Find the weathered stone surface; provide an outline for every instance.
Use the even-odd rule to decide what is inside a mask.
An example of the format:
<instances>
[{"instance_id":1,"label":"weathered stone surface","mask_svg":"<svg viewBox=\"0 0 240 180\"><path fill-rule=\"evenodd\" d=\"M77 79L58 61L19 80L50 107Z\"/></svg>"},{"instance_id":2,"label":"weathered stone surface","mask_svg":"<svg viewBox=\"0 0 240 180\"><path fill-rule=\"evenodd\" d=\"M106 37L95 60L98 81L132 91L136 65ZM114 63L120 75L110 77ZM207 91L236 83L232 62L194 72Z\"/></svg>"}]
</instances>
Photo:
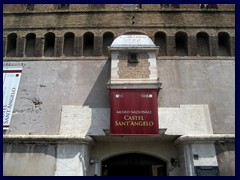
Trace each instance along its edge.
<instances>
[{"instance_id":1,"label":"weathered stone surface","mask_svg":"<svg viewBox=\"0 0 240 180\"><path fill-rule=\"evenodd\" d=\"M58 145L57 150L57 155L55 176L86 176L86 170L89 164L89 156L87 147L84 145L73 145L75 144L70 145L66 144L68 145Z\"/></svg>"},{"instance_id":2,"label":"weathered stone surface","mask_svg":"<svg viewBox=\"0 0 240 180\"><path fill-rule=\"evenodd\" d=\"M162 88L159 94L159 107L176 107L180 104L208 104L209 106L213 130L214 133L235 133L235 74L234 76L235 69L235 61L188 61L182 60L184 61L165 61L161 60L157 61L158 65L158 75L162 84Z\"/></svg>"},{"instance_id":3,"label":"weathered stone surface","mask_svg":"<svg viewBox=\"0 0 240 180\"><path fill-rule=\"evenodd\" d=\"M48 145L26 144L4 144L3 155L3 164L4 168L3 173L4 176L52 176L54 175L55 167L55 161L56 145L52 145L48 144Z\"/></svg>"},{"instance_id":4,"label":"weathered stone surface","mask_svg":"<svg viewBox=\"0 0 240 180\"><path fill-rule=\"evenodd\" d=\"M180 108L158 108L159 120L159 129L166 129L165 135L173 135L196 134L213 134L209 110L207 105L181 105ZM77 135L82 135L84 138L86 135L101 136L106 136L104 130L109 130L110 126L109 124L110 120L110 110L106 108L95 108L91 109L87 107L77 106L63 106L62 111L61 121L60 128L60 134Z\"/></svg>"},{"instance_id":5,"label":"weathered stone surface","mask_svg":"<svg viewBox=\"0 0 240 180\"><path fill-rule=\"evenodd\" d=\"M91 108L104 108L109 107L109 96L106 84L110 76L110 63L107 61L74 61L60 62L56 61L42 62L25 62L13 114L10 128L11 128L10 134L58 134L59 132L61 109L63 105L89 106ZM158 72L162 88L159 93L159 100L158 98L159 107L178 107L182 104L208 104L214 133L235 133L235 123L235 62L227 60L225 61L202 61L198 60L192 61L186 61L164 60L162 61L157 61ZM39 107L35 107L32 101L36 98L42 102ZM91 69L91 74L88 70Z\"/></svg>"}]
</instances>

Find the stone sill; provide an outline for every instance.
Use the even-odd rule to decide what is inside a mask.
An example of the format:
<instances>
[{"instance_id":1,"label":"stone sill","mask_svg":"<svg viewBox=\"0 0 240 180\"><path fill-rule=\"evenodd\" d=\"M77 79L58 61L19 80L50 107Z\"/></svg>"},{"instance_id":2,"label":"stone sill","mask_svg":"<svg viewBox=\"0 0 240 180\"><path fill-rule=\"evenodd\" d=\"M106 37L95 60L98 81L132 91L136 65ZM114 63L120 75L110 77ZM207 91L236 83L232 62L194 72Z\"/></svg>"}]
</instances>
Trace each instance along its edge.
<instances>
[{"instance_id":1,"label":"stone sill","mask_svg":"<svg viewBox=\"0 0 240 180\"><path fill-rule=\"evenodd\" d=\"M94 145L95 143L94 139L88 136L84 137L83 136L69 135L3 135L3 142L6 143L16 143L29 144L33 143L46 144L74 144L72 143L89 144ZM176 145L180 144L195 143L212 143L217 142L221 143L230 142L235 142L235 134L193 134L191 135L185 135L181 136L174 141L175 146Z\"/></svg>"},{"instance_id":2,"label":"stone sill","mask_svg":"<svg viewBox=\"0 0 240 180\"><path fill-rule=\"evenodd\" d=\"M219 13L224 12L229 13L235 13L235 10L233 9L177 9L168 8L164 9L158 9L154 10L144 9L107 9L89 10L80 10L82 11L77 10L73 10L69 9L65 10L60 10L42 11L31 11L13 12L3 12L3 15L7 15L32 14L47 14L51 13L52 14L57 13L55 14L68 13L119 13L119 12L121 13L136 12L134 13L138 12L142 13L143 12L160 12L166 13L164 12L170 13L181 12L185 13L186 12L190 12L209 13Z\"/></svg>"},{"instance_id":3,"label":"stone sill","mask_svg":"<svg viewBox=\"0 0 240 180\"><path fill-rule=\"evenodd\" d=\"M175 145L181 144L194 143L212 143L217 142L221 143L228 142L235 142L235 134L190 134L188 135L183 135L176 139L174 142Z\"/></svg>"},{"instance_id":4,"label":"stone sill","mask_svg":"<svg viewBox=\"0 0 240 180\"><path fill-rule=\"evenodd\" d=\"M65 56L57 57L46 57L42 56L44 57L5 57L4 56L3 61L81 61L98 60L108 60L108 57L106 56L93 56L85 57L87 56L81 57L63 57Z\"/></svg>"},{"instance_id":5,"label":"stone sill","mask_svg":"<svg viewBox=\"0 0 240 180\"><path fill-rule=\"evenodd\" d=\"M235 60L235 57L233 56L159 56L158 55L157 60Z\"/></svg>"},{"instance_id":6,"label":"stone sill","mask_svg":"<svg viewBox=\"0 0 240 180\"><path fill-rule=\"evenodd\" d=\"M29 144L33 143L46 144L71 144L75 143L80 144L93 144L95 143L93 139L91 137L87 136L86 137L74 135L3 135L3 142L6 143L18 143Z\"/></svg>"}]
</instances>

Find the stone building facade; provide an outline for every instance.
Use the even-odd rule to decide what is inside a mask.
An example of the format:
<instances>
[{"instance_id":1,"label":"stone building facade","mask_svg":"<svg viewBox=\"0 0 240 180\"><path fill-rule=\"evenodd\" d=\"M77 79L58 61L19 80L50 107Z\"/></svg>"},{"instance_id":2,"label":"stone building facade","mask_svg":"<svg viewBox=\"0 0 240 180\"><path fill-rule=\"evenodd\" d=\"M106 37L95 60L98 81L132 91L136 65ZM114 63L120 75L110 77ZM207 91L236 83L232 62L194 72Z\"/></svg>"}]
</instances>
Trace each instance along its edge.
<instances>
[{"instance_id":1,"label":"stone building facade","mask_svg":"<svg viewBox=\"0 0 240 180\"><path fill-rule=\"evenodd\" d=\"M4 68L21 67L21 77L9 127L4 129L3 142L3 157L4 175L78 175L82 176L127 175L160 175L169 176L180 175L187 176L212 175L231 176L235 175L235 8L233 4L3 4L3 62ZM112 88L133 89L154 88L158 88L158 124L159 134L154 136L140 135L136 136L126 135L113 136L109 133L110 125L111 97L110 93Z\"/></svg>"}]
</instances>

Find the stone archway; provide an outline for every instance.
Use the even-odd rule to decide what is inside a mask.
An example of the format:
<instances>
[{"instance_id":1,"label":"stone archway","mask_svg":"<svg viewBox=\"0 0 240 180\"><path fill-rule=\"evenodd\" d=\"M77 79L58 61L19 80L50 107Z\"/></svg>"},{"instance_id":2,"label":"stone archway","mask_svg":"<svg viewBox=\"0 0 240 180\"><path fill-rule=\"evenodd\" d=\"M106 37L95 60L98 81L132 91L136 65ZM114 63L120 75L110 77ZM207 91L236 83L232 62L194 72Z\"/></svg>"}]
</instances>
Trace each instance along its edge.
<instances>
[{"instance_id":1,"label":"stone archway","mask_svg":"<svg viewBox=\"0 0 240 180\"><path fill-rule=\"evenodd\" d=\"M155 157L148 155L137 153L126 153L128 154L123 154L112 157L107 159L102 162L102 176L167 176L167 163L164 161Z\"/></svg>"}]
</instances>

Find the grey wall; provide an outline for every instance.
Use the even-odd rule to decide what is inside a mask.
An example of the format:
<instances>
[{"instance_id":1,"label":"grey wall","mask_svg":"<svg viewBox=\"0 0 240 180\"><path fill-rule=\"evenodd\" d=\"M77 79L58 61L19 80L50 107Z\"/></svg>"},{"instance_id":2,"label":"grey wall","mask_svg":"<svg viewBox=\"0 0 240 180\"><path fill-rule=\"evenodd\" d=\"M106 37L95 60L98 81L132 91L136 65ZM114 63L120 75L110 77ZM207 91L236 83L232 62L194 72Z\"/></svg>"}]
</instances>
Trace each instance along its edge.
<instances>
[{"instance_id":1,"label":"grey wall","mask_svg":"<svg viewBox=\"0 0 240 180\"><path fill-rule=\"evenodd\" d=\"M160 82L162 82L162 89L159 94L159 106L164 107L177 107L181 104L209 104L210 112L212 123L214 133L235 133L235 61L227 60L161 60L156 63L158 63L158 70L159 74Z\"/></svg>"},{"instance_id":2,"label":"grey wall","mask_svg":"<svg viewBox=\"0 0 240 180\"><path fill-rule=\"evenodd\" d=\"M83 105L92 108L109 108L109 96L106 84L110 76L110 61L96 60L90 60L88 61L44 61L24 62L24 66L10 127L11 129L10 134L58 134L60 122L61 108L62 105ZM214 133L235 133L235 61L231 60L157 60L159 78L162 83L162 89L159 94L159 98L158 102L160 107L179 107L180 104L208 104L210 108L210 112L213 125Z\"/></svg>"},{"instance_id":3,"label":"grey wall","mask_svg":"<svg viewBox=\"0 0 240 180\"><path fill-rule=\"evenodd\" d=\"M235 176L235 143L215 143L215 145L217 157L220 173L221 176Z\"/></svg>"},{"instance_id":4,"label":"grey wall","mask_svg":"<svg viewBox=\"0 0 240 180\"><path fill-rule=\"evenodd\" d=\"M3 175L6 176L50 176L54 175L55 170L56 166L55 163L56 145L52 145L20 144L4 144L3 149Z\"/></svg>"},{"instance_id":5,"label":"grey wall","mask_svg":"<svg viewBox=\"0 0 240 180\"><path fill-rule=\"evenodd\" d=\"M85 105L91 108L98 107L109 107L108 98L108 92L106 86L107 81L110 76L109 73L109 62L103 61L73 61L69 62L65 61L53 61L49 62L43 61L45 62L24 62L25 65L23 71L18 92L11 124L11 134L58 134L60 121L61 109L62 105Z\"/></svg>"}]
</instances>

